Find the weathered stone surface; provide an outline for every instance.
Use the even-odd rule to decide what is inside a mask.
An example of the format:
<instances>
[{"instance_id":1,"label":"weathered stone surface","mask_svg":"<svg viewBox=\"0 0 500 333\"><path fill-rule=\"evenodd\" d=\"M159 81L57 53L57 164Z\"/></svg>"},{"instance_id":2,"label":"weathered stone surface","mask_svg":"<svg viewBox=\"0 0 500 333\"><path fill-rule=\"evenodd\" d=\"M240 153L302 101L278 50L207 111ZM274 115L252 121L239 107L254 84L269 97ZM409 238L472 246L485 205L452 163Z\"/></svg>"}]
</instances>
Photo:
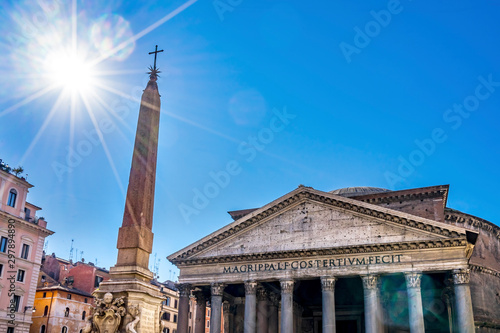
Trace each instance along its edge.
<instances>
[{"instance_id":1,"label":"weathered stone surface","mask_svg":"<svg viewBox=\"0 0 500 333\"><path fill-rule=\"evenodd\" d=\"M436 235L383 221L374 220L335 208L327 207L317 203L305 202L277 216L265 221L251 229L225 241L221 242L215 246L200 254L199 257L206 257L226 255L237 255L250 252L254 253L303 249L314 249L345 246L421 240L442 239L442 236Z\"/></svg>"}]
</instances>

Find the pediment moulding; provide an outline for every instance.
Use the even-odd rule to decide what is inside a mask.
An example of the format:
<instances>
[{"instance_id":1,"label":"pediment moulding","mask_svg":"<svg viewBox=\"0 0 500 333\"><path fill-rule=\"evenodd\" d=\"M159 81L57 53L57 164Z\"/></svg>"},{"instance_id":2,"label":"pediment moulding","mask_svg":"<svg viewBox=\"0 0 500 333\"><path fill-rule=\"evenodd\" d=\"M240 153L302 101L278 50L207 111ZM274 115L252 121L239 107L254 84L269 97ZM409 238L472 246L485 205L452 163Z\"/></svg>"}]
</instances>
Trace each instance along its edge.
<instances>
[{"instance_id":1,"label":"pediment moulding","mask_svg":"<svg viewBox=\"0 0 500 333\"><path fill-rule=\"evenodd\" d=\"M306 201L311 201L321 203L331 207L335 207L366 216L398 224L402 226L413 228L432 233L448 238L459 238L466 235L464 229L453 226L449 226L444 223L429 220L412 215L351 199L320 191L307 187L301 187L286 195L234 222L199 241L172 255L168 259L173 263L177 265L195 255L249 227L258 223L267 218L278 215L286 209Z\"/></svg>"}]
</instances>

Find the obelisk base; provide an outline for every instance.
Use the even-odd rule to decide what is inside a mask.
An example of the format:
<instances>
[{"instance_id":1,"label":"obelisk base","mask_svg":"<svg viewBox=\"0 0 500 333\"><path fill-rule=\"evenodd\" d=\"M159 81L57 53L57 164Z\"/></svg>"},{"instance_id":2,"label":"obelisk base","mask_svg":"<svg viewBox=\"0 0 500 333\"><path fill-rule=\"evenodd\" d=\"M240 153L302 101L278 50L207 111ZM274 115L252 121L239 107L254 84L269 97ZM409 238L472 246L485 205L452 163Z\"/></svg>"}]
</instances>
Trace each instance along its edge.
<instances>
[{"instance_id":1,"label":"obelisk base","mask_svg":"<svg viewBox=\"0 0 500 333\"><path fill-rule=\"evenodd\" d=\"M116 331L111 333L121 333L134 332L131 328L140 333L160 333L160 326L161 306L164 299L159 287L155 286L150 283L136 279L122 279L124 271L119 273L120 279L114 279L113 272L121 268L113 267L111 270L111 280L103 281L94 293L94 297L98 299L103 299L105 294L109 293L113 295L113 300L124 296L126 313L122 318L121 322ZM151 275L152 278L152 273L148 271ZM129 330L126 329L129 325Z\"/></svg>"}]
</instances>

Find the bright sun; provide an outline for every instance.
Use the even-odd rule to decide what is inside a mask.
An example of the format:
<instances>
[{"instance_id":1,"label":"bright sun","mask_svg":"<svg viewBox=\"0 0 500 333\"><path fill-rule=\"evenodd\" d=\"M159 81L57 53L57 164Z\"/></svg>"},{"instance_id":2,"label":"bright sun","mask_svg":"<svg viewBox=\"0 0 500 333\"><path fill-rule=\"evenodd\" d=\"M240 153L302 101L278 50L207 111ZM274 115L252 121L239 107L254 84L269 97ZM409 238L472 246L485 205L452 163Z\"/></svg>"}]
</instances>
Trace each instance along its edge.
<instances>
[{"instance_id":1,"label":"bright sun","mask_svg":"<svg viewBox=\"0 0 500 333\"><path fill-rule=\"evenodd\" d=\"M95 74L89 64L85 59L74 52L68 52L63 50L49 54L46 59L46 66L45 66L47 77L51 82L72 93L78 93L83 94L89 91L94 86L95 80Z\"/></svg>"}]
</instances>

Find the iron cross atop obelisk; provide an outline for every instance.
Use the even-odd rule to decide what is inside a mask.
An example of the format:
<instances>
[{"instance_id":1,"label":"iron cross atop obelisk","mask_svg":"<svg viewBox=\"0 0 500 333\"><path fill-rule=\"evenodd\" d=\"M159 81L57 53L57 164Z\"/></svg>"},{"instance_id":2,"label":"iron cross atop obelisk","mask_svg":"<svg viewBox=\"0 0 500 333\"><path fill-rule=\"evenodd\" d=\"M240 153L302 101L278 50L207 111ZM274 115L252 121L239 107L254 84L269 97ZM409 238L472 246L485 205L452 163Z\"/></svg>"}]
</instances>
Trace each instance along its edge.
<instances>
[{"instance_id":1,"label":"iron cross atop obelisk","mask_svg":"<svg viewBox=\"0 0 500 333\"><path fill-rule=\"evenodd\" d=\"M149 53L150 55L154 53L155 57L154 55L154 64L153 69L156 70L156 65L157 53L163 52L165 50L162 50L158 51L158 45L156 45L155 50L156 51L150 52Z\"/></svg>"}]
</instances>

